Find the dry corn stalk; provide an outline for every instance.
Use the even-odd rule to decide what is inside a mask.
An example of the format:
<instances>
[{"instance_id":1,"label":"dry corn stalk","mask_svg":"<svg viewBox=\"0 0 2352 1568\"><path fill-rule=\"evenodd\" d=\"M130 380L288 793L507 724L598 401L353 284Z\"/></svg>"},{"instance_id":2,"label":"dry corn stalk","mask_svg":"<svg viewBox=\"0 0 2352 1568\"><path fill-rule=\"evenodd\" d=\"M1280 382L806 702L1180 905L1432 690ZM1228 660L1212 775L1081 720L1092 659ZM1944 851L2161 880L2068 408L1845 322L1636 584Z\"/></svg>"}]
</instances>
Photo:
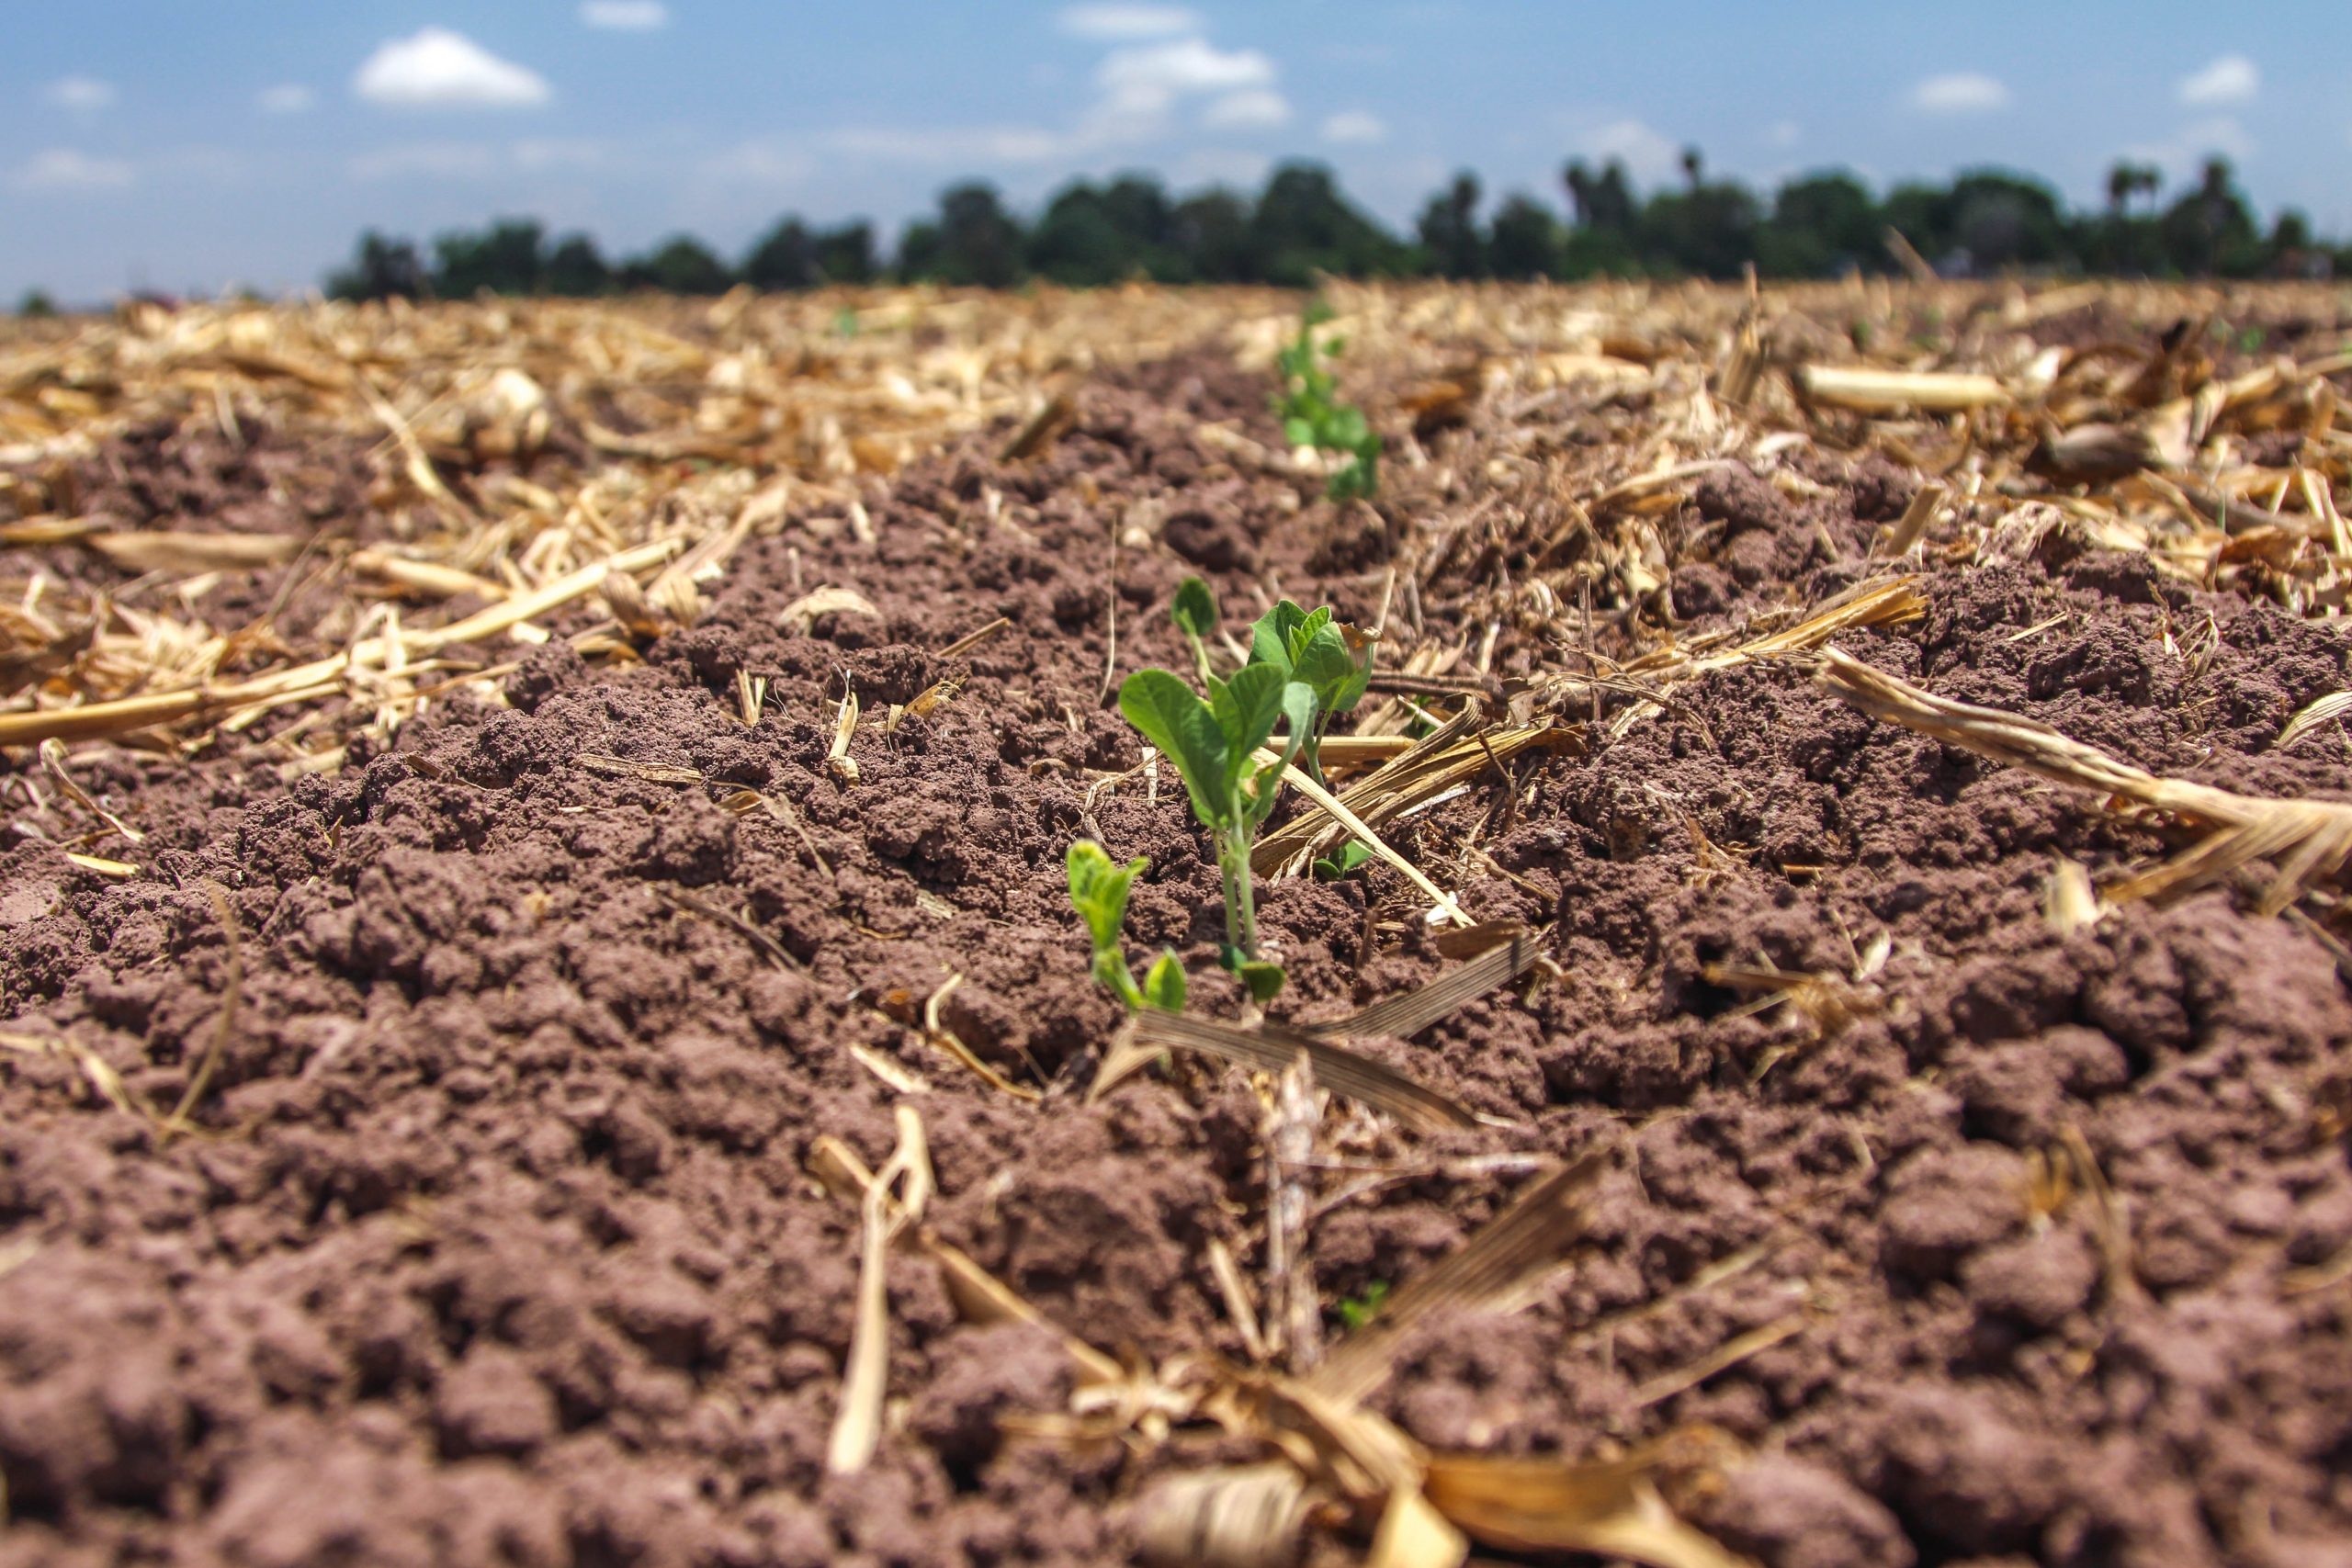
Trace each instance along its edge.
<instances>
[{"instance_id":1,"label":"dry corn stalk","mask_svg":"<svg viewBox=\"0 0 2352 1568\"><path fill-rule=\"evenodd\" d=\"M880 1439L889 1330L886 1269L889 1249L906 1226L919 1223L933 1185L922 1120L911 1107L901 1103L896 1110L898 1142L890 1157L865 1188L860 1270L853 1331L839 1406L828 1446L827 1469L836 1474L858 1472L869 1462Z\"/></svg>"},{"instance_id":2,"label":"dry corn stalk","mask_svg":"<svg viewBox=\"0 0 2352 1568\"><path fill-rule=\"evenodd\" d=\"M2021 716L1937 696L1834 649L1826 649L1817 678L1829 692L1864 712L2063 784L2171 816L2210 836L2168 862L2102 890L2112 903L2179 895L2222 881L2254 861L2270 862L2276 868L2258 907L2273 914L2290 905L2317 880L2340 874L2352 849L2352 804L2256 797L2149 773Z\"/></svg>"}]
</instances>

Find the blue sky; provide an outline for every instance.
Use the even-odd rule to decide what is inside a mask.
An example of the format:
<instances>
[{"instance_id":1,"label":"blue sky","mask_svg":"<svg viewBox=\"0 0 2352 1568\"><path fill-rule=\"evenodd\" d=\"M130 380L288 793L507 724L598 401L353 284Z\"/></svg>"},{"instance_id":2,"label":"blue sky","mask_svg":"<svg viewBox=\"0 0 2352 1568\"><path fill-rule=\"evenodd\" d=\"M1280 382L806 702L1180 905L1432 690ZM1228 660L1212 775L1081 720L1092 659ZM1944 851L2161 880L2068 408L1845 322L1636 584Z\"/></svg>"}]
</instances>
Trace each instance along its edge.
<instances>
[{"instance_id":1,"label":"blue sky","mask_svg":"<svg viewBox=\"0 0 2352 1568\"><path fill-rule=\"evenodd\" d=\"M1282 156L1317 156L1382 216L1400 223L1457 166L1555 202L1565 157L1623 155L1644 184L1668 176L1678 148L1694 142L1714 168L1763 183L1802 169L1844 165L1876 184L1984 163L2031 168L2091 203L2117 155L2150 158L2184 178L2209 151L2231 153L2261 208L2301 207L2327 232L2352 231L2352 6L2340 0L2234 7L2164 1L1948 6L1657 0L1637 6L1381 0L978 6L728 0L543 0L531 4L104 0L68 6L14 0L0 72L0 304L35 285L85 301L133 285L206 291L237 281L272 290L313 285L367 224L421 237L510 211L591 231L616 251L688 229L734 252L786 209L821 220L868 214L892 229L957 175L983 175L1028 206L1071 175L1152 168L1181 188L1217 180L1251 184Z\"/></svg>"}]
</instances>

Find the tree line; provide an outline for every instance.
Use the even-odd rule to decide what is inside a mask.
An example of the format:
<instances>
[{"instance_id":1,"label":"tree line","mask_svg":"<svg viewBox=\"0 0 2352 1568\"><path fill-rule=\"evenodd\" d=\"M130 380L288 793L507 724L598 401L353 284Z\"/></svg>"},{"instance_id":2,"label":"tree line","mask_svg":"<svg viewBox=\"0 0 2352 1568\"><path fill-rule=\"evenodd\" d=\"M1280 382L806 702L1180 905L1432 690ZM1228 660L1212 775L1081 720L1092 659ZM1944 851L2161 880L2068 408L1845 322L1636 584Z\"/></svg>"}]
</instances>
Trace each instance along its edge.
<instances>
[{"instance_id":1,"label":"tree line","mask_svg":"<svg viewBox=\"0 0 2352 1568\"><path fill-rule=\"evenodd\" d=\"M1842 170L1795 176L1764 197L1736 179L1711 178L1697 150L1684 152L1679 180L1640 194L1621 162L1570 162L1562 172L1565 211L1516 193L1487 212L1481 181L1465 172L1429 199L1409 236L1394 233L1347 198L1328 168L1300 162L1280 166L1254 197L1220 186L1177 197L1148 174L1070 182L1026 221L987 183L960 183L942 194L935 212L908 225L888 251L866 220L819 227L787 215L732 261L693 235L676 235L639 254L610 259L588 234L550 235L536 220L508 219L436 237L428 256L413 243L369 231L327 286L339 298L467 297L481 293L584 297L637 289L712 295L740 284L776 290L893 281L1005 288L1036 280L1086 288L1141 277L1166 283L1254 283L1306 288L1317 276L1577 280L1602 276L1736 278L1751 265L1767 278L1823 277L1927 264L1951 276L2017 270L2160 276L2352 275L2352 246L2321 241L2293 210L2263 228L2225 159L2207 160L2195 182L2167 196L2154 166L2120 162L2109 174L2104 208L2072 211L2046 182L2006 170L1972 170L1946 183L1905 182L1880 196Z\"/></svg>"}]
</instances>

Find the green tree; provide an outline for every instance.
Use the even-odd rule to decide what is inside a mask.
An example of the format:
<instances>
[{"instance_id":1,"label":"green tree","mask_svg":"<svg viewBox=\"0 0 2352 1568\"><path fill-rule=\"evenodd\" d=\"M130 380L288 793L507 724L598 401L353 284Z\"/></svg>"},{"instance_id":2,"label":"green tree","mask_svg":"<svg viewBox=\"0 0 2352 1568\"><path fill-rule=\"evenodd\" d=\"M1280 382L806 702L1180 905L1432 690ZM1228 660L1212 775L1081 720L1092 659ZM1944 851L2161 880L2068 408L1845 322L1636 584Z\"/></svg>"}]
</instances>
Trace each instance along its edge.
<instances>
[{"instance_id":1,"label":"green tree","mask_svg":"<svg viewBox=\"0 0 2352 1568\"><path fill-rule=\"evenodd\" d=\"M1784 183L1776 193L1771 213L1756 236L1758 270L1770 276L1809 277L1830 276L1852 267L1872 267L1883 256L1882 236L1883 221L1871 193L1849 173L1839 171L1813 174Z\"/></svg>"},{"instance_id":2,"label":"green tree","mask_svg":"<svg viewBox=\"0 0 2352 1568\"><path fill-rule=\"evenodd\" d=\"M1018 282L1023 275L1023 237L1020 226L1005 210L994 187L975 181L952 187L942 194L937 221L910 225L902 239L899 269L902 276L970 287L1004 288Z\"/></svg>"},{"instance_id":3,"label":"green tree","mask_svg":"<svg viewBox=\"0 0 2352 1568\"><path fill-rule=\"evenodd\" d=\"M544 282L543 227L536 220L506 217L480 231L455 231L437 237L435 243L434 288L444 298L466 298L481 292L523 296L541 291Z\"/></svg>"},{"instance_id":4,"label":"green tree","mask_svg":"<svg viewBox=\"0 0 2352 1568\"><path fill-rule=\"evenodd\" d=\"M829 284L862 285L873 282L880 272L872 224L863 220L854 220L816 232L813 243L817 268L821 280Z\"/></svg>"},{"instance_id":5,"label":"green tree","mask_svg":"<svg viewBox=\"0 0 2352 1568\"><path fill-rule=\"evenodd\" d=\"M428 276L415 247L411 242L390 240L372 229L360 235L352 264L329 275L326 290L334 298L359 300L379 300L395 297L416 299L428 292Z\"/></svg>"},{"instance_id":6,"label":"green tree","mask_svg":"<svg viewBox=\"0 0 2352 1568\"><path fill-rule=\"evenodd\" d=\"M762 290L795 290L814 288L820 277L814 237L800 218L791 215L776 222L747 253L741 271L743 281Z\"/></svg>"},{"instance_id":7,"label":"green tree","mask_svg":"<svg viewBox=\"0 0 2352 1568\"><path fill-rule=\"evenodd\" d=\"M2233 167L2227 159L2215 155L2203 163L2199 186L2179 198L2158 220L2160 241L2167 261L2179 271L2194 275L2248 276L2261 267L2262 248L2253 215L2235 184Z\"/></svg>"},{"instance_id":8,"label":"green tree","mask_svg":"<svg viewBox=\"0 0 2352 1568\"><path fill-rule=\"evenodd\" d=\"M1672 271L1715 278L1736 278L1756 254L1758 211L1754 197L1736 181L1708 182L1703 177L1703 163L1697 149L1690 148L1682 155L1686 189L1656 192L1640 211L1638 239L1644 257Z\"/></svg>"},{"instance_id":9,"label":"green tree","mask_svg":"<svg viewBox=\"0 0 2352 1568\"><path fill-rule=\"evenodd\" d=\"M2053 189L2038 180L1997 170L1976 170L1964 173L1951 186L1948 199L1951 241L1967 254L1971 269L1980 275L2017 266L2046 266L2063 260L2067 251L2067 220Z\"/></svg>"},{"instance_id":10,"label":"green tree","mask_svg":"<svg viewBox=\"0 0 2352 1568\"><path fill-rule=\"evenodd\" d=\"M572 233L559 241L548 255L541 280L546 292L560 297L585 298L608 293L614 283L612 269L594 239L583 233Z\"/></svg>"},{"instance_id":11,"label":"green tree","mask_svg":"<svg viewBox=\"0 0 2352 1568\"><path fill-rule=\"evenodd\" d=\"M1027 264L1033 271L1057 283L1072 287L1097 287L1114 283L1136 274L1143 265L1140 247L1119 225L1106 206L1102 193L1089 182L1081 179L1063 187L1053 198L1027 236Z\"/></svg>"},{"instance_id":12,"label":"green tree","mask_svg":"<svg viewBox=\"0 0 2352 1568\"><path fill-rule=\"evenodd\" d=\"M1430 197L1419 220L1418 231L1430 265L1445 277L1467 280L1486 276L1489 267L1487 237L1481 231L1477 218L1482 188L1476 175L1465 171L1457 175L1449 189Z\"/></svg>"},{"instance_id":13,"label":"green tree","mask_svg":"<svg viewBox=\"0 0 2352 1568\"><path fill-rule=\"evenodd\" d=\"M670 238L650 253L630 260L623 267L624 277L633 287L688 296L719 294L730 288L735 280L723 263L704 243L689 235L681 234Z\"/></svg>"},{"instance_id":14,"label":"green tree","mask_svg":"<svg viewBox=\"0 0 2352 1568\"><path fill-rule=\"evenodd\" d=\"M58 313L52 298L43 289L34 288L28 289L20 299L16 313L22 320L43 320L54 318Z\"/></svg>"},{"instance_id":15,"label":"green tree","mask_svg":"<svg viewBox=\"0 0 2352 1568\"><path fill-rule=\"evenodd\" d=\"M1561 267L1561 226L1553 212L1525 195L1514 194L1504 201L1493 220L1488 243L1488 260L1494 276L1511 280L1530 280L1554 276Z\"/></svg>"},{"instance_id":16,"label":"green tree","mask_svg":"<svg viewBox=\"0 0 2352 1568\"><path fill-rule=\"evenodd\" d=\"M1597 176L1581 159L1568 163L1562 176L1570 195L1574 221L1578 228L1623 234L1634 229L1637 206L1623 163L1611 158Z\"/></svg>"},{"instance_id":17,"label":"green tree","mask_svg":"<svg viewBox=\"0 0 2352 1568\"><path fill-rule=\"evenodd\" d=\"M1216 283L1260 281L1251 250L1251 216L1248 201L1232 191L1220 187L1195 194L1177 204L1170 214L1170 246L1184 261L1188 280Z\"/></svg>"},{"instance_id":18,"label":"green tree","mask_svg":"<svg viewBox=\"0 0 2352 1568\"><path fill-rule=\"evenodd\" d=\"M1276 170L1259 199L1249 228L1253 276L1263 281L1289 288L1307 287L1317 273L1354 277L1402 275L1408 270L1409 256L1405 248L1341 196L1328 167L1295 162Z\"/></svg>"}]
</instances>

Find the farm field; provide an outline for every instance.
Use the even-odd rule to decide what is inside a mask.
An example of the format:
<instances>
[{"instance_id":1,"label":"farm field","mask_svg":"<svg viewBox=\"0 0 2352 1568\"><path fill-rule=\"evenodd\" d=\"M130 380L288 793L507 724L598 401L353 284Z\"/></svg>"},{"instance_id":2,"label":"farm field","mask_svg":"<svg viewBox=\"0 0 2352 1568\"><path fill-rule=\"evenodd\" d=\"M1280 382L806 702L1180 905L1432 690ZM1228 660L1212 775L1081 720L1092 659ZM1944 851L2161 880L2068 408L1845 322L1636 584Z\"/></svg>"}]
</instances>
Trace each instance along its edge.
<instances>
[{"instance_id":1,"label":"farm field","mask_svg":"<svg viewBox=\"0 0 2352 1568\"><path fill-rule=\"evenodd\" d=\"M903 1564L1507 1561L1578 1551L1668 1568L2337 1563L2352 1540L2352 802L2350 295L2324 285L1903 284L1331 287L1329 370L1381 440L1374 494L1339 500L1272 409L1305 301L1278 290L874 291L579 303L130 307L111 317L0 327L0 1562ZM1170 605L1197 574L1225 614L1204 656L1229 674L1258 616L1285 597L1366 632L1372 688L1323 746L1351 828L1286 786L1257 852L1258 936L1287 981L1262 1010L1224 969L1221 870L1172 761L1148 753L1116 697L1135 670L1195 671ZM1182 963L1190 1022L1126 1012L1093 975L1065 856L1080 838L1148 862L1125 911L1129 956Z\"/></svg>"}]
</instances>

